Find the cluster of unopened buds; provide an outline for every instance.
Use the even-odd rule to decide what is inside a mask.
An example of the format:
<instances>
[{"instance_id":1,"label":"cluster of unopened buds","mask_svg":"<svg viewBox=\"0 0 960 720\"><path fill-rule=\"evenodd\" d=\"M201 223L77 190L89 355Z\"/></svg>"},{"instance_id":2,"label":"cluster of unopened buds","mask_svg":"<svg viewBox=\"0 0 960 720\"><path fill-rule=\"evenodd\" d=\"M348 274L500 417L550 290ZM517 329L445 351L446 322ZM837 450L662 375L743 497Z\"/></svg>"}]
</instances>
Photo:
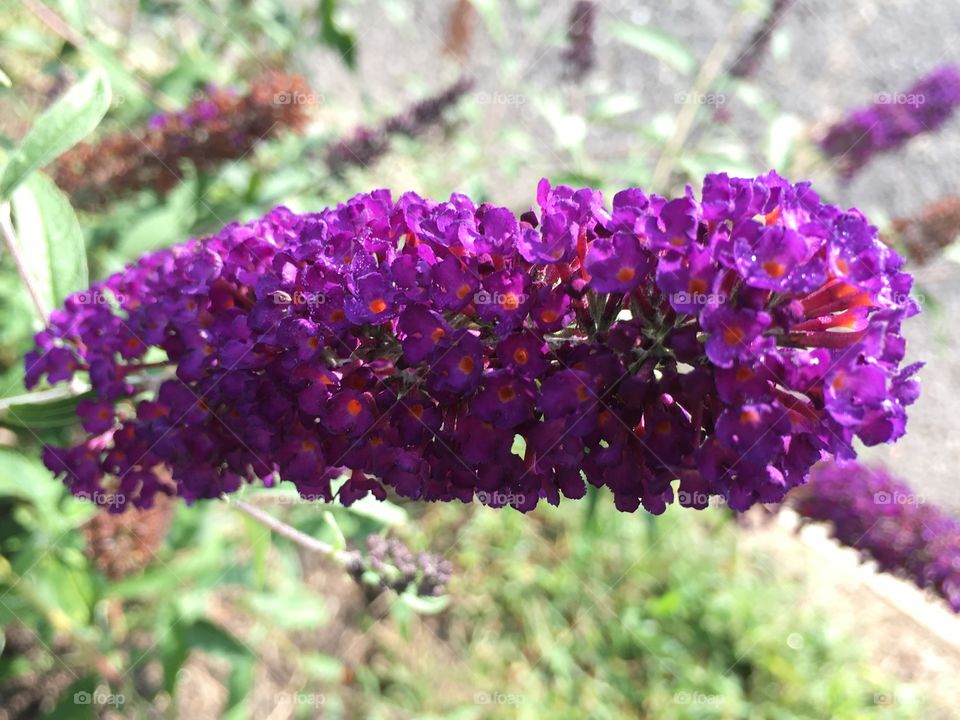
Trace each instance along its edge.
<instances>
[{"instance_id":1,"label":"cluster of unopened buds","mask_svg":"<svg viewBox=\"0 0 960 720\"><path fill-rule=\"evenodd\" d=\"M77 408L87 435L77 446L46 451L45 463L77 493L117 495L138 506L149 505L155 493L174 493L188 501L231 493L247 482L291 481L306 496L351 503L369 493L430 501L473 500L530 511L538 502L583 497L587 483L611 490L619 510L661 513L670 502L704 508L715 495L736 510L782 499L822 457L854 457L854 438L868 445L893 441L905 432L905 407L918 397L917 364L901 367L905 351L900 322L918 312L900 259L860 212L823 204L807 182L795 185L772 173L754 179L706 176L701 192L668 199L630 188L617 193L608 210L599 191L539 183L536 208L519 214L457 194L444 203L379 189L318 213L297 214L281 207L246 225L231 224L213 236L154 253L90 289L116 302L85 304L75 296L54 314L26 360L28 384L64 382L87 373L94 390Z\"/></svg>"},{"instance_id":2,"label":"cluster of unopened buds","mask_svg":"<svg viewBox=\"0 0 960 720\"><path fill-rule=\"evenodd\" d=\"M368 553L365 558L359 551L349 551L344 565L349 573L361 586L368 582L379 588L390 589L398 593L410 592L422 597L442 596L452 575L453 567L450 562L439 556L424 552L414 553L402 542L395 538L388 539L373 533L366 538Z\"/></svg>"}]
</instances>

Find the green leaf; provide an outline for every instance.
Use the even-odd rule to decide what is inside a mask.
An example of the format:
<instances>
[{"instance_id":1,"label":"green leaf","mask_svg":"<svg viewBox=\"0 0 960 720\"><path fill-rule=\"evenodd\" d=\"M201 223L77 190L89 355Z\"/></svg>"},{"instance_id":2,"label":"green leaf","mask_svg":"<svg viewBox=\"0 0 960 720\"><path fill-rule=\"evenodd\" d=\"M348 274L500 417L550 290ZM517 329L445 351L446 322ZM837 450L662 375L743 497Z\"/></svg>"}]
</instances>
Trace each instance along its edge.
<instances>
[{"instance_id":1,"label":"green leaf","mask_svg":"<svg viewBox=\"0 0 960 720\"><path fill-rule=\"evenodd\" d=\"M50 395L52 391L30 393L0 401L0 425L19 429L40 430L68 427L76 423L76 407L81 400L88 399L94 396L91 392L39 402L32 401L31 396L41 397Z\"/></svg>"},{"instance_id":2,"label":"green leaf","mask_svg":"<svg viewBox=\"0 0 960 720\"><path fill-rule=\"evenodd\" d=\"M59 611L75 625L82 626L89 622L95 597L92 576L85 568L76 568L67 566L57 554L49 554L31 568L17 588L26 583L30 585L36 598L51 612Z\"/></svg>"},{"instance_id":3,"label":"green leaf","mask_svg":"<svg viewBox=\"0 0 960 720\"><path fill-rule=\"evenodd\" d=\"M430 615L439 613L446 609L451 599L447 595L434 597L419 596L413 593L405 592L399 596L404 605L405 605L418 614Z\"/></svg>"},{"instance_id":4,"label":"green leaf","mask_svg":"<svg viewBox=\"0 0 960 720\"><path fill-rule=\"evenodd\" d=\"M272 534L271 530L251 518L244 516L244 523L252 553L251 562L255 589L262 590L266 587L269 568L269 556L272 545Z\"/></svg>"},{"instance_id":5,"label":"green leaf","mask_svg":"<svg viewBox=\"0 0 960 720\"><path fill-rule=\"evenodd\" d=\"M338 26L335 19L337 0L321 0L319 8L320 18L321 40L326 44L339 52L348 66L353 70L356 62L356 38L354 34L347 31Z\"/></svg>"},{"instance_id":6,"label":"green leaf","mask_svg":"<svg viewBox=\"0 0 960 720\"><path fill-rule=\"evenodd\" d=\"M66 689L60 697L58 703L45 717L55 720L79 720L83 718L95 719L97 706L93 704L92 698L97 688L97 678L93 675L88 675L78 679Z\"/></svg>"},{"instance_id":7,"label":"green leaf","mask_svg":"<svg viewBox=\"0 0 960 720\"><path fill-rule=\"evenodd\" d=\"M652 56L669 65L685 75L692 75L697 66L697 60L689 48L682 42L676 38L658 29L621 21L609 27L610 34L621 41Z\"/></svg>"},{"instance_id":8,"label":"green leaf","mask_svg":"<svg viewBox=\"0 0 960 720\"><path fill-rule=\"evenodd\" d=\"M323 514L324 523L329 527L334 538L333 546L336 551L342 551L346 549L347 544L346 539L333 514L326 510Z\"/></svg>"},{"instance_id":9,"label":"green leaf","mask_svg":"<svg viewBox=\"0 0 960 720\"><path fill-rule=\"evenodd\" d=\"M589 110L589 115L592 120L609 120L638 110L642 105L638 97L629 93L617 93L615 94L605 95L592 104Z\"/></svg>"},{"instance_id":10,"label":"green leaf","mask_svg":"<svg viewBox=\"0 0 960 720\"><path fill-rule=\"evenodd\" d=\"M12 82L8 75L4 72L2 68L0 68L0 84L8 88L12 87Z\"/></svg>"},{"instance_id":11,"label":"green leaf","mask_svg":"<svg viewBox=\"0 0 960 720\"><path fill-rule=\"evenodd\" d=\"M290 591L249 594L246 599L251 609L264 621L286 630L312 629L324 624L328 618L328 614L324 598L301 589L291 589Z\"/></svg>"},{"instance_id":12,"label":"green leaf","mask_svg":"<svg viewBox=\"0 0 960 720\"><path fill-rule=\"evenodd\" d=\"M353 514L373 520L385 526L395 527L405 525L408 521L408 515L405 509L389 501L379 501L368 494L345 509Z\"/></svg>"},{"instance_id":13,"label":"green leaf","mask_svg":"<svg viewBox=\"0 0 960 720\"><path fill-rule=\"evenodd\" d=\"M0 178L0 201L7 199L32 171L49 163L93 131L107 112L111 101L110 85L106 76L100 69L89 72L78 84L72 87L38 118L19 146L11 155Z\"/></svg>"},{"instance_id":14,"label":"green leaf","mask_svg":"<svg viewBox=\"0 0 960 720\"><path fill-rule=\"evenodd\" d=\"M199 620L191 624L186 632L186 638L191 649L198 649L207 653L228 656L248 654L249 650L246 645L224 629L207 620Z\"/></svg>"},{"instance_id":15,"label":"green leaf","mask_svg":"<svg viewBox=\"0 0 960 720\"><path fill-rule=\"evenodd\" d=\"M11 449L0 448L0 497L13 497L31 502L38 507L52 510L60 492L59 484L37 458L27 457Z\"/></svg>"},{"instance_id":16,"label":"green leaf","mask_svg":"<svg viewBox=\"0 0 960 720\"><path fill-rule=\"evenodd\" d=\"M767 147L767 159L770 167L785 172L794 156L797 140L803 126L796 117L789 115L784 115L777 118L769 127Z\"/></svg>"},{"instance_id":17,"label":"green leaf","mask_svg":"<svg viewBox=\"0 0 960 720\"><path fill-rule=\"evenodd\" d=\"M59 306L68 295L89 285L85 246L81 229L74 211L66 197L51 180L41 173L34 173L13 194L12 203L20 253L35 284L49 307Z\"/></svg>"}]
</instances>

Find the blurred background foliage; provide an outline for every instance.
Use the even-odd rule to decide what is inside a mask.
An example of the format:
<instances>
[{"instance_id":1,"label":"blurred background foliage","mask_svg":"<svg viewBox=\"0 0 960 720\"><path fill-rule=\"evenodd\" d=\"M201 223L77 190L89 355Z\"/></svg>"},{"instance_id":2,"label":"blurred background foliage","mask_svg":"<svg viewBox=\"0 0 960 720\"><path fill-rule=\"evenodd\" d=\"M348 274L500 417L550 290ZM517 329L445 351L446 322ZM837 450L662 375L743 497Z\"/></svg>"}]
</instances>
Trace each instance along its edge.
<instances>
[{"instance_id":1,"label":"blurred background foliage","mask_svg":"<svg viewBox=\"0 0 960 720\"><path fill-rule=\"evenodd\" d=\"M803 602L804 582L769 555L740 547L737 523L721 508L651 517L618 514L604 495L522 516L511 510L365 503L323 511L281 489L246 489L240 497L325 543L359 548L375 532L442 555L456 566L447 597L426 599L353 582L334 561L288 542L225 503L170 504L123 523L68 495L38 461L42 444L63 443L72 435L76 398L24 398L22 357L40 323L8 252L0 270L0 717L461 718L915 718L933 716L925 700L871 666L853 639L831 628L830 608ZM817 171L806 125L729 68L772 5L764 0L741 1L703 58L624 2L614 4L630 18L597 24L594 3L523 0L450 0L428 30L435 43L421 48L408 31L424 24L418 3L385 0L376 7L347 0L138 0L4 0L0 20L0 149L9 158L47 107L95 69L113 89L109 108L89 141L142 128L153 116L184 109L212 85L244 93L265 69L304 74L313 91L301 97L310 121L300 132L282 132L219 166L178 166L181 179L168 194L143 188L100 207L46 220L46 227L83 233L79 253L62 252L48 282L85 262L94 281L142 254L262 213L280 203L301 211L333 204L356 192L384 186L443 198L454 190L521 208L541 174L556 182L589 183L606 191L637 184L665 193L709 171L755 174L774 166L787 176ZM592 69L594 32L615 46L618 71L654 75L683 90L665 104ZM464 77L486 81L421 118L414 108ZM377 152L331 168L331 147L360 139L383 144ZM395 54L425 56L429 74L406 73L389 60ZM723 120L725 112L749 113L756 132L744 137ZM774 33L768 51L774 65L789 51L788 38Z\"/></svg>"}]
</instances>

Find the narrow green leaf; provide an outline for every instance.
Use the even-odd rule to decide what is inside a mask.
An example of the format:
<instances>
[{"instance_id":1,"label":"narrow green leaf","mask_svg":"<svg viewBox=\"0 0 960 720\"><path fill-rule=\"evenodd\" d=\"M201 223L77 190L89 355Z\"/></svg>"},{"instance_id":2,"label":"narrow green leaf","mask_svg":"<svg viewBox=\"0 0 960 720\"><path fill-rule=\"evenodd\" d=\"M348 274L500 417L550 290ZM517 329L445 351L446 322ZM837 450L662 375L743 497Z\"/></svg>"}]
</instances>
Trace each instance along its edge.
<instances>
[{"instance_id":1,"label":"narrow green leaf","mask_svg":"<svg viewBox=\"0 0 960 720\"><path fill-rule=\"evenodd\" d=\"M800 122L796 117L789 115L782 115L770 124L767 143L767 159L770 167L779 170L786 171L794 155L796 145L802 126Z\"/></svg>"},{"instance_id":2,"label":"narrow green leaf","mask_svg":"<svg viewBox=\"0 0 960 720\"><path fill-rule=\"evenodd\" d=\"M618 22L609 27L610 34L617 39L658 59L686 75L692 75L697 66L697 60L689 48L682 42L676 38L658 29L626 22Z\"/></svg>"},{"instance_id":3,"label":"narrow green leaf","mask_svg":"<svg viewBox=\"0 0 960 720\"><path fill-rule=\"evenodd\" d=\"M321 40L329 46L335 49L340 53L348 67L354 68L356 60L356 36L337 25L335 16L336 12L337 0L321 0L319 8L320 20Z\"/></svg>"},{"instance_id":4,"label":"narrow green leaf","mask_svg":"<svg viewBox=\"0 0 960 720\"><path fill-rule=\"evenodd\" d=\"M67 427L77 423L76 408L80 400L92 398L92 393L88 392L75 395L49 399L43 402L34 402L30 396L51 396L51 390L38 393L30 393L12 398L0 400L0 425L16 428L36 430ZM10 400L22 400L22 402L10 402Z\"/></svg>"},{"instance_id":5,"label":"narrow green leaf","mask_svg":"<svg viewBox=\"0 0 960 720\"><path fill-rule=\"evenodd\" d=\"M325 624L330 617L324 599L316 594L297 589L290 590L259 593L248 593L245 599L251 609L264 621L286 630L301 630L314 629Z\"/></svg>"},{"instance_id":6,"label":"narrow green leaf","mask_svg":"<svg viewBox=\"0 0 960 720\"><path fill-rule=\"evenodd\" d=\"M589 117L594 120L610 120L637 110L642 106L640 99L631 93L616 93L601 97L589 107Z\"/></svg>"},{"instance_id":7,"label":"narrow green leaf","mask_svg":"<svg viewBox=\"0 0 960 720\"><path fill-rule=\"evenodd\" d=\"M12 87L12 82L8 75L4 72L2 68L0 68L0 84L7 88Z\"/></svg>"},{"instance_id":8,"label":"narrow green leaf","mask_svg":"<svg viewBox=\"0 0 960 720\"><path fill-rule=\"evenodd\" d=\"M421 596L409 592L405 592L399 596L401 602L416 613L427 615L438 614L447 608L450 602L450 597L446 595L433 597Z\"/></svg>"},{"instance_id":9,"label":"narrow green leaf","mask_svg":"<svg viewBox=\"0 0 960 720\"><path fill-rule=\"evenodd\" d=\"M347 544L346 539L333 514L326 510L323 514L324 523L329 527L334 537L333 546L337 552L345 550Z\"/></svg>"},{"instance_id":10,"label":"narrow green leaf","mask_svg":"<svg viewBox=\"0 0 960 720\"><path fill-rule=\"evenodd\" d=\"M380 502L368 494L345 509L353 514L381 523L385 526L393 527L405 525L408 520L408 514L404 508L395 504L388 500Z\"/></svg>"},{"instance_id":11,"label":"narrow green leaf","mask_svg":"<svg viewBox=\"0 0 960 720\"><path fill-rule=\"evenodd\" d=\"M42 510L52 511L60 492L59 484L39 460L24 455L12 449L0 448L0 497L11 497L29 501Z\"/></svg>"},{"instance_id":12,"label":"narrow green leaf","mask_svg":"<svg viewBox=\"0 0 960 720\"><path fill-rule=\"evenodd\" d=\"M42 173L34 173L13 194L12 203L20 253L36 287L49 307L59 306L69 294L88 286L86 254L83 235L75 214L65 195Z\"/></svg>"},{"instance_id":13,"label":"narrow green leaf","mask_svg":"<svg viewBox=\"0 0 960 720\"><path fill-rule=\"evenodd\" d=\"M259 590L265 589L267 582L269 567L269 556L272 543L272 534L271 530L251 518L244 516L244 523L252 553L251 563L253 572L254 586Z\"/></svg>"},{"instance_id":14,"label":"narrow green leaf","mask_svg":"<svg viewBox=\"0 0 960 720\"><path fill-rule=\"evenodd\" d=\"M100 69L89 72L78 84L72 87L38 118L17 149L12 153L0 178L0 201L5 200L26 179L30 172L49 163L94 130L108 110L111 100L110 84L106 76Z\"/></svg>"}]
</instances>

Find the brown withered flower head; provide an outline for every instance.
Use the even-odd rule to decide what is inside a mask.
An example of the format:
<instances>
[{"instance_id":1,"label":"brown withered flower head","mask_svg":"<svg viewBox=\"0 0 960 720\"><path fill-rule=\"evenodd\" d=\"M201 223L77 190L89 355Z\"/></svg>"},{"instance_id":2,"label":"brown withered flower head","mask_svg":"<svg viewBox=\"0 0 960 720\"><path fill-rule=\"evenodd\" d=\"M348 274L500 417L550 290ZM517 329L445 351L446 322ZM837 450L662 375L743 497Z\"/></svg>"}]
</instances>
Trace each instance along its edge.
<instances>
[{"instance_id":1,"label":"brown withered flower head","mask_svg":"<svg viewBox=\"0 0 960 720\"><path fill-rule=\"evenodd\" d=\"M893 221L893 227L900 245L910 259L919 264L928 262L960 237L960 196L948 196L928 204L922 208L919 214L913 217L898 218Z\"/></svg>"},{"instance_id":2,"label":"brown withered flower head","mask_svg":"<svg viewBox=\"0 0 960 720\"><path fill-rule=\"evenodd\" d=\"M569 19L567 33L568 46L564 55L568 75L575 78L580 78L594 67L596 60L596 51L595 30L598 6L595 0L578 0L574 4Z\"/></svg>"},{"instance_id":3,"label":"brown withered flower head","mask_svg":"<svg viewBox=\"0 0 960 720\"><path fill-rule=\"evenodd\" d=\"M70 195L75 205L85 209L95 209L123 196L148 188L164 196L182 180L184 162L191 164L199 171L209 171L228 161L242 158L260 142L275 136L285 129L299 131L307 124L308 106L318 101L302 77L269 71L254 80L247 94L241 95L230 89L209 88L181 111L153 116L145 126L106 136L98 142L81 144L64 154L55 165L54 176L58 185Z\"/></svg>"},{"instance_id":4,"label":"brown withered flower head","mask_svg":"<svg viewBox=\"0 0 960 720\"><path fill-rule=\"evenodd\" d=\"M174 507L173 501L166 495L158 493L152 506L146 509L132 508L123 513L112 513L107 509L102 509L84 527L87 544L86 554L104 574L113 579L126 577L142 570L148 565L166 537Z\"/></svg>"},{"instance_id":5,"label":"brown withered flower head","mask_svg":"<svg viewBox=\"0 0 960 720\"><path fill-rule=\"evenodd\" d=\"M477 17L476 10L470 0L457 0L448 18L446 35L444 41L444 49L446 53L460 60L464 60L468 57L474 34Z\"/></svg>"},{"instance_id":6,"label":"brown withered flower head","mask_svg":"<svg viewBox=\"0 0 960 720\"><path fill-rule=\"evenodd\" d=\"M765 56L774 32L795 0L773 0L767 13L748 41L735 56L735 60L728 70L730 76L738 78L748 78L755 74Z\"/></svg>"}]
</instances>

